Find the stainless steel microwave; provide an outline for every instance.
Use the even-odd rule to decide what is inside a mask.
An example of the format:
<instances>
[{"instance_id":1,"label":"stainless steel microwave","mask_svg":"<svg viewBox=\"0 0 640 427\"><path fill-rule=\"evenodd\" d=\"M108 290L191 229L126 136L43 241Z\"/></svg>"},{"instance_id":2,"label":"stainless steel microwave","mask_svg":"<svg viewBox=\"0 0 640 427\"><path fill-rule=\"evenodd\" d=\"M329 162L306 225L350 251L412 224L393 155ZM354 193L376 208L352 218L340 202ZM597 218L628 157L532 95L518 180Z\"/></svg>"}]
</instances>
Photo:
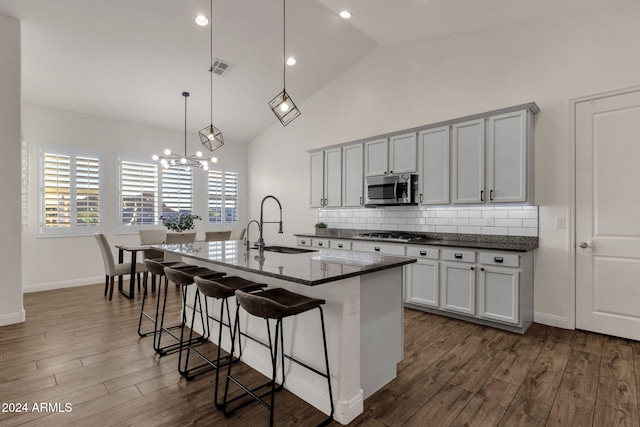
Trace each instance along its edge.
<instances>
[{"instance_id":1,"label":"stainless steel microwave","mask_svg":"<svg viewBox=\"0 0 640 427\"><path fill-rule=\"evenodd\" d=\"M417 175L405 174L393 175L366 177L366 201L365 206L398 205L413 205L417 204L417 200L416 196L418 184Z\"/></svg>"}]
</instances>

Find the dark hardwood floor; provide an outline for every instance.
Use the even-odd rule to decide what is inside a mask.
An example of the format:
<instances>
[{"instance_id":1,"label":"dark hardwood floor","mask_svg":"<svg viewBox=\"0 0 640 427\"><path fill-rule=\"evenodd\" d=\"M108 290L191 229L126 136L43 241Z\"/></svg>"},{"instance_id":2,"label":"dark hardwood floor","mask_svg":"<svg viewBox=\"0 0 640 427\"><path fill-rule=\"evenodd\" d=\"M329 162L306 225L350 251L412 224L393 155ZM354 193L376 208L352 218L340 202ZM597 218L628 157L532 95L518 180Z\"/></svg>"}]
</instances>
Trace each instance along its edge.
<instances>
[{"instance_id":1,"label":"dark hardwood floor","mask_svg":"<svg viewBox=\"0 0 640 427\"><path fill-rule=\"evenodd\" d=\"M365 401L365 412L350 425L359 426L639 426L638 397L640 393L640 343L581 331L570 331L534 324L524 336L408 309L405 313L405 358L399 366L399 377ZM268 412L256 403L227 419L213 407L213 372L187 382L177 372L177 354L159 357L153 351L150 337L140 339L136 333L140 301L139 294L133 301L116 294L111 303L102 296L102 284L25 295L26 323L0 327L0 402L8 412L0 412L0 426L109 426L113 425L158 426L204 425L257 427L268 425ZM323 419L324 415L285 390L276 397L276 426L313 426ZM237 371L252 381L261 381L261 375L240 363ZM179 290L172 289L171 313L176 319L179 311ZM17 413L11 404L27 405L28 412ZM43 412L34 411L33 405L50 404ZM215 345L207 343L207 351L215 351ZM69 412L64 412L66 402L71 405Z\"/></svg>"}]
</instances>

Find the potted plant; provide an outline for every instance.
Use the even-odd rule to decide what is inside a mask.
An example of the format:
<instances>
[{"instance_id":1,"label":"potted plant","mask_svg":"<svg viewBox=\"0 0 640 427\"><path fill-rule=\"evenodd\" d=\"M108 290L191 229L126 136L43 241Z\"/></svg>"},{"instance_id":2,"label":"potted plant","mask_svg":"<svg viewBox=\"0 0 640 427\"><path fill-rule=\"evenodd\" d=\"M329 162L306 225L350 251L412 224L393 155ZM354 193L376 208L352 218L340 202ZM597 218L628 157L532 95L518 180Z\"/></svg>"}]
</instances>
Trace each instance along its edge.
<instances>
[{"instance_id":1,"label":"potted plant","mask_svg":"<svg viewBox=\"0 0 640 427\"><path fill-rule=\"evenodd\" d=\"M314 225L314 226L316 230L316 235L326 235L328 230L327 229L327 224L323 222L319 222Z\"/></svg>"},{"instance_id":2,"label":"potted plant","mask_svg":"<svg viewBox=\"0 0 640 427\"><path fill-rule=\"evenodd\" d=\"M160 218L167 229L177 232L181 232L195 228L194 220L201 219L199 215L194 215L188 212L178 212L178 213L166 216L161 216Z\"/></svg>"}]
</instances>

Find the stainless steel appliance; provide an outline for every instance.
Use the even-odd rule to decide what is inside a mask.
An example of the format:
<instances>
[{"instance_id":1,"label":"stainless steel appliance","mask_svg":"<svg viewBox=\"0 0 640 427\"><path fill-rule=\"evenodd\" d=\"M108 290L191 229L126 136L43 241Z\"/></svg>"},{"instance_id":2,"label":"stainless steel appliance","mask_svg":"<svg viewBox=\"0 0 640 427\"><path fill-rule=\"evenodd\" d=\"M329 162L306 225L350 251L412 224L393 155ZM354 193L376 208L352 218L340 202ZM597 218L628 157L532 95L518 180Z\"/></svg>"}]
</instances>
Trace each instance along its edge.
<instances>
[{"instance_id":1,"label":"stainless steel appliance","mask_svg":"<svg viewBox=\"0 0 640 427\"><path fill-rule=\"evenodd\" d=\"M417 204L417 200L416 196L418 183L417 175L405 174L399 175L392 175L368 177L366 180L366 201L365 206L413 205Z\"/></svg>"}]
</instances>

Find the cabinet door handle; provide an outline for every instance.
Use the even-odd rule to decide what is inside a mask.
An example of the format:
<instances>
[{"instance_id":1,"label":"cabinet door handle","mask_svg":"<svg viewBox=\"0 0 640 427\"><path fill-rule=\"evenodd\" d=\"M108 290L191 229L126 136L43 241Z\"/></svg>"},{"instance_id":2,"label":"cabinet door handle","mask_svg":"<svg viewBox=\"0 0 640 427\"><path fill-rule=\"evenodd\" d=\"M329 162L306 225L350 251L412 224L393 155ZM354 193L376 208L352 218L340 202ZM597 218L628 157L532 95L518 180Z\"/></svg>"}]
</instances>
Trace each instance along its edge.
<instances>
[{"instance_id":1,"label":"cabinet door handle","mask_svg":"<svg viewBox=\"0 0 640 427\"><path fill-rule=\"evenodd\" d=\"M494 262L499 263L503 263L504 261L503 257L494 257Z\"/></svg>"},{"instance_id":2,"label":"cabinet door handle","mask_svg":"<svg viewBox=\"0 0 640 427\"><path fill-rule=\"evenodd\" d=\"M389 171L389 173L393 173L393 171Z\"/></svg>"},{"instance_id":3,"label":"cabinet door handle","mask_svg":"<svg viewBox=\"0 0 640 427\"><path fill-rule=\"evenodd\" d=\"M485 269L483 268L481 268L481 271L485 271Z\"/></svg>"},{"instance_id":4,"label":"cabinet door handle","mask_svg":"<svg viewBox=\"0 0 640 427\"><path fill-rule=\"evenodd\" d=\"M323 201L324 203L324 199L322 197L320 200L320 205L321 207L324 206Z\"/></svg>"},{"instance_id":5,"label":"cabinet door handle","mask_svg":"<svg viewBox=\"0 0 640 427\"><path fill-rule=\"evenodd\" d=\"M492 202L493 198L493 190L494 192L493 188L491 191L490 189L490 199Z\"/></svg>"},{"instance_id":6,"label":"cabinet door handle","mask_svg":"<svg viewBox=\"0 0 640 427\"><path fill-rule=\"evenodd\" d=\"M455 253L454 256L456 259L461 259L463 258L463 254L461 253Z\"/></svg>"},{"instance_id":7,"label":"cabinet door handle","mask_svg":"<svg viewBox=\"0 0 640 427\"><path fill-rule=\"evenodd\" d=\"M419 252L421 256L426 256L427 254L427 252L425 251L421 251Z\"/></svg>"},{"instance_id":8,"label":"cabinet door handle","mask_svg":"<svg viewBox=\"0 0 640 427\"><path fill-rule=\"evenodd\" d=\"M423 201L423 194L421 193L419 197L419 202L422 203Z\"/></svg>"},{"instance_id":9,"label":"cabinet door handle","mask_svg":"<svg viewBox=\"0 0 640 427\"><path fill-rule=\"evenodd\" d=\"M361 206L364 205L363 200L363 196L360 196L360 204Z\"/></svg>"},{"instance_id":10,"label":"cabinet door handle","mask_svg":"<svg viewBox=\"0 0 640 427\"><path fill-rule=\"evenodd\" d=\"M484 191L482 190L481 189L480 196L481 201L484 201Z\"/></svg>"},{"instance_id":11,"label":"cabinet door handle","mask_svg":"<svg viewBox=\"0 0 640 427\"><path fill-rule=\"evenodd\" d=\"M343 248L343 244L338 244L338 248Z\"/></svg>"},{"instance_id":12,"label":"cabinet door handle","mask_svg":"<svg viewBox=\"0 0 640 427\"><path fill-rule=\"evenodd\" d=\"M301 244L304 245L306 244L306 241L305 240L301 240Z\"/></svg>"},{"instance_id":13,"label":"cabinet door handle","mask_svg":"<svg viewBox=\"0 0 640 427\"><path fill-rule=\"evenodd\" d=\"M470 270L473 271L474 271L474 267L471 267Z\"/></svg>"},{"instance_id":14,"label":"cabinet door handle","mask_svg":"<svg viewBox=\"0 0 640 427\"><path fill-rule=\"evenodd\" d=\"M380 247L374 247L374 251L379 252L380 251Z\"/></svg>"},{"instance_id":15,"label":"cabinet door handle","mask_svg":"<svg viewBox=\"0 0 640 427\"><path fill-rule=\"evenodd\" d=\"M323 242L318 242L318 246L323 246Z\"/></svg>"},{"instance_id":16,"label":"cabinet door handle","mask_svg":"<svg viewBox=\"0 0 640 427\"><path fill-rule=\"evenodd\" d=\"M324 201L324 206L327 206L328 204L328 199L325 198Z\"/></svg>"}]
</instances>

